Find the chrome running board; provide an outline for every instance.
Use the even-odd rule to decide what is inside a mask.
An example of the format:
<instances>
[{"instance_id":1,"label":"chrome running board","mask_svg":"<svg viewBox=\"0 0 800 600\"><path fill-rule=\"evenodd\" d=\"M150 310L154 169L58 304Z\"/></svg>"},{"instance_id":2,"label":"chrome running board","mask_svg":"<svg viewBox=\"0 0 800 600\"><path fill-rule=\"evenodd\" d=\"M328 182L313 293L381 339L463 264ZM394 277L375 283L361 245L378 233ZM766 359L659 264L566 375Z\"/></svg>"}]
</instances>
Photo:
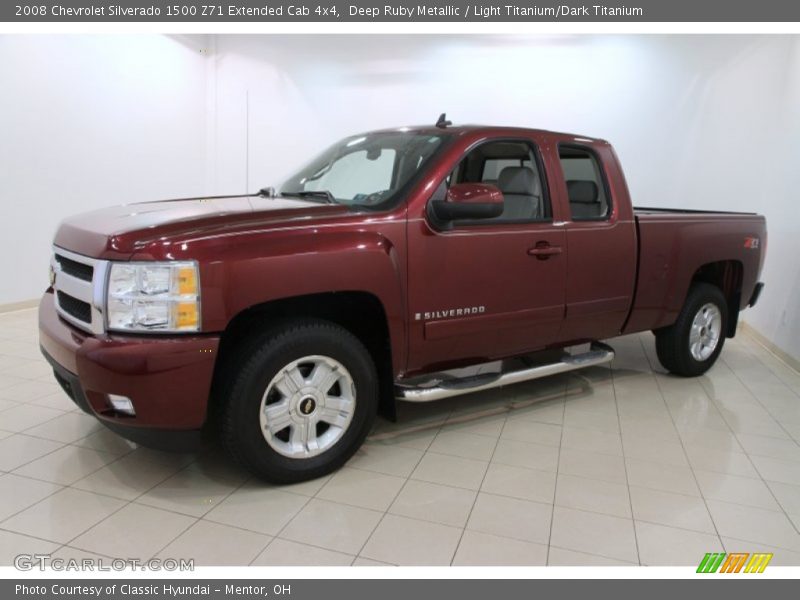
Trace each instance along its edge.
<instances>
[{"instance_id":1,"label":"chrome running board","mask_svg":"<svg viewBox=\"0 0 800 600\"><path fill-rule=\"evenodd\" d=\"M439 380L434 375L426 382L415 384L409 382L396 384L395 389L396 399L411 402L428 402L456 396L495 388L607 363L614 359L615 353L610 346L594 341L588 351L574 355L566 354L558 361L510 371L471 375L467 377Z\"/></svg>"}]
</instances>

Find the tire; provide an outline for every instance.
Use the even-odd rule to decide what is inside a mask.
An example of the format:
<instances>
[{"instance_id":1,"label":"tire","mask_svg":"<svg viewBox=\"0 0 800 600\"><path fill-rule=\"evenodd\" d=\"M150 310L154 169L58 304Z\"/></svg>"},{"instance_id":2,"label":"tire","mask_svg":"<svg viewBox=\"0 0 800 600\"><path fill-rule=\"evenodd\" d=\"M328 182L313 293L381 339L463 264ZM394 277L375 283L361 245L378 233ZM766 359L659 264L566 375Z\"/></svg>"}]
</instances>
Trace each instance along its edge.
<instances>
[{"instance_id":1,"label":"tire","mask_svg":"<svg viewBox=\"0 0 800 600\"><path fill-rule=\"evenodd\" d=\"M338 325L322 320L298 319L283 322L252 337L232 360L223 387L221 432L223 444L234 458L259 478L274 483L293 483L317 478L338 469L356 452L372 427L377 412L379 388L375 365L367 349L353 334Z\"/></svg>"},{"instance_id":2,"label":"tire","mask_svg":"<svg viewBox=\"0 0 800 600\"><path fill-rule=\"evenodd\" d=\"M683 307L676 321L673 325L655 331L657 356L663 367L673 374L685 377L693 377L701 375L713 366L723 348L728 314L727 302L721 290L716 286L705 283L695 283L690 289Z\"/></svg>"}]
</instances>

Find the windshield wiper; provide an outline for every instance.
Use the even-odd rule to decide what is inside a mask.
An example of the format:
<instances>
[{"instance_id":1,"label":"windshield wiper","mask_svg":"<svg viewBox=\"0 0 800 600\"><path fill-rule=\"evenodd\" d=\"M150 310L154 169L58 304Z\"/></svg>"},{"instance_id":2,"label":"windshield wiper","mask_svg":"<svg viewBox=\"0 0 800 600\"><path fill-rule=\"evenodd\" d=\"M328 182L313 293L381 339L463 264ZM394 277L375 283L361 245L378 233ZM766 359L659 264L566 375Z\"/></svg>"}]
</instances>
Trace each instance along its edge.
<instances>
[{"instance_id":1,"label":"windshield wiper","mask_svg":"<svg viewBox=\"0 0 800 600\"><path fill-rule=\"evenodd\" d=\"M304 198L309 197L316 198L320 198L324 200L329 204L337 204L336 199L330 191L326 190L305 190L307 191L287 192L281 192L280 196L289 197L297 197Z\"/></svg>"}]
</instances>

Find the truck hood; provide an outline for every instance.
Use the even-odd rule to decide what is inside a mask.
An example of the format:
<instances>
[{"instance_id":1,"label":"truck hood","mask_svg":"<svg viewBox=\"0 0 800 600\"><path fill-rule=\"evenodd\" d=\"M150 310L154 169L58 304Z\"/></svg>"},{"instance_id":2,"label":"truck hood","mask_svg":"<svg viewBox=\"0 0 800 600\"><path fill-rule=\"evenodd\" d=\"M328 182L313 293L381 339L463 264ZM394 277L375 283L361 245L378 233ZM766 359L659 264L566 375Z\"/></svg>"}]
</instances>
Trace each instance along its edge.
<instances>
[{"instance_id":1,"label":"truck hood","mask_svg":"<svg viewBox=\"0 0 800 600\"><path fill-rule=\"evenodd\" d=\"M157 240L196 237L222 230L232 230L241 227L268 227L286 225L312 225L318 221L351 214L347 206L324 204L317 201L283 198L269 198L258 196L226 196L162 201L130 204L101 209L68 218L61 223L55 237L55 245L83 255L99 258L128 258L138 250Z\"/></svg>"}]
</instances>

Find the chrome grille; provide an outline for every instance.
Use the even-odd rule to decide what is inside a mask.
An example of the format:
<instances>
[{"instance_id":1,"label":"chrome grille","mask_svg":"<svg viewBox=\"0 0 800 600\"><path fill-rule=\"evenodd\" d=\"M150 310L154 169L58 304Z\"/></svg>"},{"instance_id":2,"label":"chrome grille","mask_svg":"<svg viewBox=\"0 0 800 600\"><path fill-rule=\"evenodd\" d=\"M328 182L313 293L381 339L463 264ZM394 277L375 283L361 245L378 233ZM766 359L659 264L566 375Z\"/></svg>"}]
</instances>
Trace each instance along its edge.
<instances>
[{"instance_id":1,"label":"chrome grille","mask_svg":"<svg viewBox=\"0 0 800 600\"><path fill-rule=\"evenodd\" d=\"M55 275L53 287L56 293L56 307L60 316L77 327L91 333L100 334L104 332L104 318L103 311L108 261L94 259L54 246L51 261L51 266Z\"/></svg>"},{"instance_id":2,"label":"chrome grille","mask_svg":"<svg viewBox=\"0 0 800 600\"><path fill-rule=\"evenodd\" d=\"M82 280L92 282L94 268L90 265L75 261L64 256L56 252L55 257L63 272Z\"/></svg>"},{"instance_id":3,"label":"chrome grille","mask_svg":"<svg viewBox=\"0 0 800 600\"><path fill-rule=\"evenodd\" d=\"M91 324L91 307L89 303L80 300L58 290L57 292L58 305L62 310L75 318L87 324Z\"/></svg>"}]
</instances>

